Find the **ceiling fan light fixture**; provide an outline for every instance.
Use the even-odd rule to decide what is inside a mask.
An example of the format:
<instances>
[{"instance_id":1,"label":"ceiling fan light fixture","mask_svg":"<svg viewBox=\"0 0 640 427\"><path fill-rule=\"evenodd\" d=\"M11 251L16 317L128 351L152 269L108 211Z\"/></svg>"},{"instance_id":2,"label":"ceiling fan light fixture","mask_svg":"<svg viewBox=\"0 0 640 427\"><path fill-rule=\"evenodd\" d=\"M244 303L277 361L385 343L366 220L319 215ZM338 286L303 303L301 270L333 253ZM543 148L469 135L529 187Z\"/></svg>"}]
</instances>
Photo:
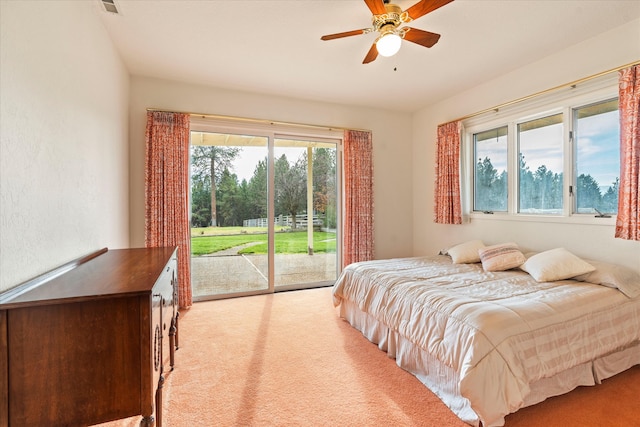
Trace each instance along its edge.
<instances>
[{"instance_id":1,"label":"ceiling fan light fixture","mask_svg":"<svg viewBox=\"0 0 640 427\"><path fill-rule=\"evenodd\" d=\"M372 27L321 36L321 40L331 40L375 32L379 34L365 56L362 64L369 64L379 56L391 57L399 51L403 40L428 48L434 46L440 38L440 34L402 25L421 17L455 0L420 0L412 6L403 11L400 6L390 3L394 0L363 0L372 14L371 21Z\"/></svg>"},{"instance_id":2,"label":"ceiling fan light fixture","mask_svg":"<svg viewBox=\"0 0 640 427\"><path fill-rule=\"evenodd\" d=\"M376 42L376 47L380 55L385 57L389 57L394 55L400 50L402 38L397 34L393 32L388 32L380 36Z\"/></svg>"}]
</instances>

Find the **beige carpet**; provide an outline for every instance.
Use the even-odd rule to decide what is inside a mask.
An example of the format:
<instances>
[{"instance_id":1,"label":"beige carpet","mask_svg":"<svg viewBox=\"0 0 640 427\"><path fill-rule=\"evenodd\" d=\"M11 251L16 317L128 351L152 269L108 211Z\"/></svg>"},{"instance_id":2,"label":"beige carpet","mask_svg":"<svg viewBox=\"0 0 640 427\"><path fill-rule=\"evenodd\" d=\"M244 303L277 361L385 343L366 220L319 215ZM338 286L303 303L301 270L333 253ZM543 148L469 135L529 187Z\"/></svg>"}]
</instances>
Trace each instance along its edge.
<instances>
[{"instance_id":1,"label":"beige carpet","mask_svg":"<svg viewBox=\"0 0 640 427\"><path fill-rule=\"evenodd\" d=\"M180 328L180 348L176 355L176 369L168 374L164 389L164 426L416 426L466 426L431 392L339 317L331 302L331 288L316 289L200 303L182 314ZM640 426L640 365L595 387L583 387L508 416L506 427ZM109 427L136 426L141 418L135 418L104 424Z\"/></svg>"}]
</instances>

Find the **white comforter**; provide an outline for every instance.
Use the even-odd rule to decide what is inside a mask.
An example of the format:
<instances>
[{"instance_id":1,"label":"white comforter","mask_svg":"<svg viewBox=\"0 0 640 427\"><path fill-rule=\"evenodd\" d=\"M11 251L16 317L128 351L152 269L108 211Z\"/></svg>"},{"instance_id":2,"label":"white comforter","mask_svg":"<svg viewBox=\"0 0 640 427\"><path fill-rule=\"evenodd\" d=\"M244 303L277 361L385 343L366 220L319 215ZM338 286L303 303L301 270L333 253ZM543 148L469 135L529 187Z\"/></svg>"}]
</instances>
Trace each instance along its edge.
<instances>
[{"instance_id":1,"label":"white comforter","mask_svg":"<svg viewBox=\"0 0 640 427\"><path fill-rule=\"evenodd\" d=\"M504 425L504 416L520 408L529 391L529 384L640 341L640 298L630 299L617 290L597 285L569 280L538 284L528 273L517 270L493 273L484 271L480 264L452 264L448 256L429 257L372 261L348 265L333 288L334 305L338 306L343 298L356 303L361 309L428 352L459 373L461 395L469 400L473 409L485 426Z\"/></svg>"}]
</instances>

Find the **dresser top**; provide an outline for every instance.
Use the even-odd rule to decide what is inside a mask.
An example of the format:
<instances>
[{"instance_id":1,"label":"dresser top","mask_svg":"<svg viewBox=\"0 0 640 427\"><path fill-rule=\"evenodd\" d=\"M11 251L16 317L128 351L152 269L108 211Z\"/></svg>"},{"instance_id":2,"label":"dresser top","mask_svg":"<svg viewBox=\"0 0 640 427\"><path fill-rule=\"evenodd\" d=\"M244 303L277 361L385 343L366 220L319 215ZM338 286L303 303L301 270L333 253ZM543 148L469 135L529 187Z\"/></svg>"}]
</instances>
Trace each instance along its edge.
<instances>
[{"instance_id":1,"label":"dresser top","mask_svg":"<svg viewBox=\"0 0 640 427\"><path fill-rule=\"evenodd\" d=\"M43 279L36 278L4 293L0 294L0 310L27 306L55 304L117 296L150 295L152 288L162 273L164 268L177 251L177 247L164 247L160 248L141 248L106 250L94 257L90 257L61 271L54 270L41 276Z\"/></svg>"}]
</instances>

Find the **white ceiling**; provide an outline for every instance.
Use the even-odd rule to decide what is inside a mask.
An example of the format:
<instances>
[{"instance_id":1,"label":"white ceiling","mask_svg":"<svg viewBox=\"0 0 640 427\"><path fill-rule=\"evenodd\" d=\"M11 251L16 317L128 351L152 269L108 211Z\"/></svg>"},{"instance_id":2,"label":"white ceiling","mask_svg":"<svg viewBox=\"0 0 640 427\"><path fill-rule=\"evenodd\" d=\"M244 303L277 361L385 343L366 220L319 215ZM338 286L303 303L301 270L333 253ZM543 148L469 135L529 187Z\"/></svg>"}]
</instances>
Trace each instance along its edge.
<instances>
[{"instance_id":1,"label":"white ceiling","mask_svg":"<svg viewBox=\"0 0 640 427\"><path fill-rule=\"evenodd\" d=\"M322 35L371 27L371 14L363 0L115 0L119 15L101 12L104 23L131 74L252 92L350 105L367 106L411 112L438 101L640 17L640 0L536 0L456 0L412 22L410 26L441 34L439 42L429 49L404 41L400 52L392 58L380 58L363 66L362 61L376 37L374 33L327 41L319 40ZM404 11L418 0L396 0Z\"/></svg>"}]
</instances>

